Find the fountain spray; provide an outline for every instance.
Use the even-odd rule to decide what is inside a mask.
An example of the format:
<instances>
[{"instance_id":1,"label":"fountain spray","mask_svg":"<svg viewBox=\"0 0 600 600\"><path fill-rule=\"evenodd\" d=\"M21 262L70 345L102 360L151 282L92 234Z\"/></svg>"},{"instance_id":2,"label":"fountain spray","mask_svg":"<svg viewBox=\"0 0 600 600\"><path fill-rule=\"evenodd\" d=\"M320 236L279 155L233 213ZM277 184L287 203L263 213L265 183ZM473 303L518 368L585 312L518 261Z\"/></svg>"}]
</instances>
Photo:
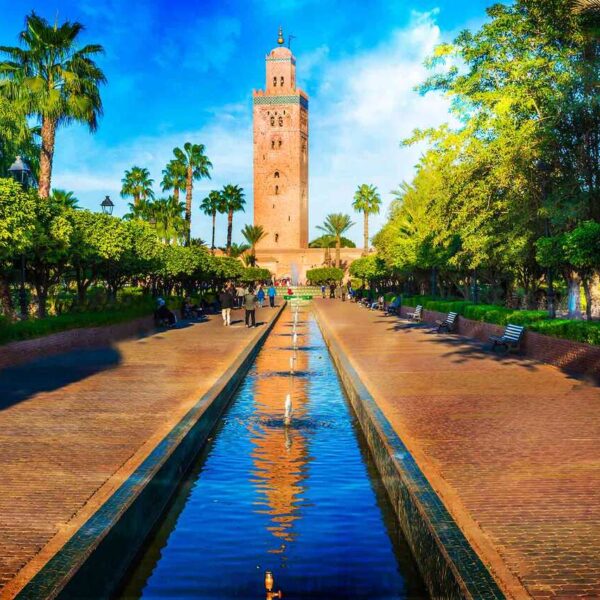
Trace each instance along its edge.
<instances>
[{"instance_id":1,"label":"fountain spray","mask_svg":"<svg viewBox=\"0 0 600 600\"><path fill-rule=\"evenodd\" d=\"M291 398L291 394L288 393L286 396L284 414L284 422L285 426L289 426L291 424L291 420L293 412L293 407Z\"/></svg>"}]
</instances>

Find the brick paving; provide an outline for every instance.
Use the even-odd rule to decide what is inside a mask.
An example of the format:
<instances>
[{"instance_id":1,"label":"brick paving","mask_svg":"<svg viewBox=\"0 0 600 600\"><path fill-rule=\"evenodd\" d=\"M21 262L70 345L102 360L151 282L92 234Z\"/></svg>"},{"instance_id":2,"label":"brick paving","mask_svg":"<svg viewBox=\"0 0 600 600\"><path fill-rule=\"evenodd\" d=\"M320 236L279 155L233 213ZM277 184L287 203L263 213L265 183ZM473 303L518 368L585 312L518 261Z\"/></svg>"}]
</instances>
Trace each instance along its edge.
<instances>
[{"instance_id":1,"label":"brick paving","mask_svg":"<svg viewBox=\"0 0 600 600\"><path fill-rule=\"evenodd\" d=\"M201 396L212 386L259 331L245 328L241 321L230 328L224 328L219 315L208 321L134 340L119 342L110 347L75 351L0 371L0 598L8 598L61 546L72 531L87 518ZM257 311L257 322L271 320L276 311L265 309ZM233 320L243 319L243 311L233 311Z\"/></svg>"},{"instance_id":2,"label":"brick paving","mask_svg":"<svg viewBox=\"0 0 600 600\"><path fill-rule=\"evenodd\" d=\"M600 388L589 382L572 378L554 367L517 358L497 358L464 338L432 333L430 328L414 326L352 304L316 299L315 308L323 325L335 336L358 373L470 541L508 595L517 598L600 598Z\"/></svg>"}]
</instances>

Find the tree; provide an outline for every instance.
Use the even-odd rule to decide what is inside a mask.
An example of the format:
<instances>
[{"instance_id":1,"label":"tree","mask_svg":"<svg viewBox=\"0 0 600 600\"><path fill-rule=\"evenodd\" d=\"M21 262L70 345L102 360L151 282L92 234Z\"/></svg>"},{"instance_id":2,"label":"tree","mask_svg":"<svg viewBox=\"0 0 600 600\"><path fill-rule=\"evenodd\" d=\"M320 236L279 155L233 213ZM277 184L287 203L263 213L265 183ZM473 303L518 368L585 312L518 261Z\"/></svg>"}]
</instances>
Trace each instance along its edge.
<instances>
[{"instance_id":1,"label":"tree","mask_svg":"<svg viewBox=\"0 0 600 600\"><path fill-rule=\"evenodd\" d=\"M26 157L29 167L37 178L38 172L38 159L40 150L39 146L35 141L38 128L29 126L23 107L16 101L11 101L0 94L0 173L7 173L10 166L17 156ZM0 89L2 84L0 78Z\"/></svg>"},{"instance_id":2,"label":"tree","mask_svg":"<svg viewBox=\"0 0 600 600\"><path fill-rule=\"evenodd\" d=\"M364 216L364 244L363 255L368 254L369 244L369 235L368 218L370 214L379 214L381 205L381 198L377 191L376 187L372 185L362 184L358 188L354 196L353 208L358 212L362 212Z\"/></svg>"},{"instance_id":3,"label":"tree","mask_svg":"<svg viewBox=\"0 0 600 600\"><path fill-rule=\"evenodd\" d=\"M9 99L17 101L25 114L38 118L41 123L41 142L39 184L39 193L42 198L48 198L50 194L56 130L62 125L73 121L87 124L91 132L96 130L98 117L103 113L99 87L107 81L104 74L94 61L94 57L104 51L101 45L89 44L77 49L78 37L84 26L77 22L66 21L61 25L52 25L32 11L26 18L25 29L20 34L21 47L0 46L0 51L9 58L0 63L1 91Z\"/></svg>"},{"instance_id":4,"label":"tree","mask_svg":"<svg viewBox=\"0 0 600 600\"><path fill-rule=\"evenodd\" d=\"M370 255L353 261L349 269L350 275L362 280L363 282L368 281L371 287L376 283L381 282L390 278L391 274L389 269L382 258L375 255Z\"/></svg>"},{"instance_id":5,"label":"tree","mask_svg":"<svg viewBox=\"0 0 600 600\"><path fill-rule=\"evenodd\" d=\"M315 285L327 285L333 283L342 281L344 274L343 270L335 267L322 267L308 270L306 276L308 281Z\"/></svg>"},{"instance_id":6,"label":"tree","mask_svg":"<svg viewBox=\"0 0 600 600\"><path fill-rule=\"evenodd\" d=\"M354 224L351 220L350 216L342 213L332 213L327 216L323 225L317 226L318 229L333 237L336 241L336 267L339 268L341 262L340 255L341 241L343 234L347 232Z\"/></svg>"},{"instance_id":7,"label":"tree","mask_svg":"<svg viewBox=\"0 0 600 600\"><path fill-rule=\"evenodd\" d=\"M239 258L251 248L248 244L244 243L237 244L233 242L229 248L225 247L220 249L228 253L231 258Z\"/></svg>"},{"instance_id":8,"label":"tree","mask_svg":"<svg viewBox=\"0 0 600 600\"><path fill-rule=\"evenodd\" d=\"M212 168L212 164L208 158L204 153L205 149L204 145L187 142L184 145L183 150L178 147L173 150L176 160L186 169L186 203L185 218L187 226L187 236L188 244L191 237L191 219L192 205L193 181L198 180L205 177L210 179L209 169Z\"/></svg>"},{"instance_id":9,"label":"tree","mask_svg":"<svg viewBox=\"0 0 600 600\"><path fill-rule=\"evenodd\" d=\"M256 246L267 234L261 225L247 225L242 230L242 234L250 246L250 267L256 267Z\"/></svg>"},{"instance_id":10,"label":"tree","mask_svg":"<svg viewBox=\"0 0 600 600\"><path fill-rule=\"evenodd\" d=\"M163 175L161 186L163 191L168 191L173 190L173 197L175 198L175 202L179 203L180 192L186 189L187 173L185 165L176 159L172 159L167 165L166 168L162 171Z\"/></svg>"},{"instance_id":11,"label":"tree","mask_svg":"<svg viewBox=\"0 0 600 600\"><path fill-rule=\"evenodd\" d=\"M226 250L228 254L231 254L233 222L233 216L235 212L244 211L245 199L244 193L242 188L236 185L229 184L224 186L221 192L224 204L228 217L227 242Z\"/></svg>"},{"instance_id":12,"label":"tree","mask_svg":"<svg viewBox=\"0 0 600 600\"><path fill-rule=\"evenodd\" d=\"M240 278L241 281L247 283L252 283L270 281L272 278L272 273L268 269L251 266L249 267L245 267L242 271Z\"/></svg>"},{"instance_id":13,"label":"tree","mask_svg":"<svg viewBox=\"0 0 600 600\"><path fill-rule=\"evenodd\" d=\"M62 205L66 208L70 208L75 209L79 208L78 204L79 200L75 196L74 191L65 191L67 190L52 188L52 198L57 202Z\"/></svg>"},{"instance_id":14,"label":"tree","mask_svg":"<svg viewBox=\"0 0 600 600\"><path fill-rule=\"evenodd\" d=\"M122 188L120 193L122 198L133 197L132 211L135 212L141 205L149 200L154 199L154 193L152 188L154 181L150 176L148 169L134 166L130 170L126 170L125 175L122 180Z\"/></svg>"},{"instance_id":15,"label":"tree","mask_svg":"<svg viewBox=\"0 0 600 600\"><path fill-rule=\"evenodd\" d=\"M9 286L13 259L31 247L35 216L34 205L32 198L33 192L26 193L18 183L11 179L0 179L0 306L4 315L11 318L13 313Z\"/></svg>"},{"instance_id":16,"label":"tree","mask_svg":"<svg viewBox=\"0 0 600 600\"><path fill-rule=\"evenodd\" d=\"M225 203L221 193L217 190L212 190L207 197L204 198L201 203L200 208L205 215L212 217L212 233L211 250L214 255L215 247L216 214L221 213L225 211Z\"/></svg>"}]
</instances>

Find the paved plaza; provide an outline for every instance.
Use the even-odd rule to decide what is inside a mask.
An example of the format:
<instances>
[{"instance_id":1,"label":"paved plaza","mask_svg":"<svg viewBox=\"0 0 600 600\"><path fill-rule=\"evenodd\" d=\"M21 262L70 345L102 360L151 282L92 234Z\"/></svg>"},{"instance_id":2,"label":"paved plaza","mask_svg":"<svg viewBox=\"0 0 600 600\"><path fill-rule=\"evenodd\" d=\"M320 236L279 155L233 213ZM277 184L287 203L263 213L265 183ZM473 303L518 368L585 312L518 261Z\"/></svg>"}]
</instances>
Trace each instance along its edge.
<instances>
[{"instance_id":1,"label":"paved plaza","mask_svg":"<svg viewBox=\"0 0 600 600\"><path fill-rule=\"evenodd\" d=\"M0 371L0 546L0 598L9 598L46 562L140 463L181 418L211 387L267 324L252 330L243 326L243 310L233 311L234 326L224 329L220 316L210 317L208 322L192 324L139 339L120 342L111 347L76 351ZM264 309L257 311L257 322L268 322L278 311Z\"/></svg>"},{"instance_id":2,"label":"paved plaza","mask_svg":"<svg viewBox=\"0 0 600 600\"><path fill-rule=\"evenodd\" d=\"M425 326L416 326L348 302L317 300L315 306L320 322L331 331L368 388L472 544L510 597L600 598L600 387L567 375L553 367L517 358L500 358L457 336L437 335Z\"/></svg>"}]
</instances>

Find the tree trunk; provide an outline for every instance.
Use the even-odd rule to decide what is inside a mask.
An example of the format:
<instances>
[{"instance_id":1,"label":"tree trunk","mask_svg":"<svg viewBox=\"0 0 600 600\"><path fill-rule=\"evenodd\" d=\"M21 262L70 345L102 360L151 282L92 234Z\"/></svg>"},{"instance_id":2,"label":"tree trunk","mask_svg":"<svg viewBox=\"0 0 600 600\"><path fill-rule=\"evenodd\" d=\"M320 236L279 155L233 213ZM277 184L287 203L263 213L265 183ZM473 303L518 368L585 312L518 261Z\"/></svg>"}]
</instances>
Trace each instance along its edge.
<instances>
[{"instance_id":1,"label":"tree trunk","mask_svg":"<svg viewBox=\"0 0 600 600\"><path fill-rule=\"evenodd\" d=\"M3 314L6 318L11 320L14 319L14 309L10 292L10 288L8 282L4 277L0 277L0 306Z\"/></svg>"},{"instance_id":2,"label":"tree trunk","mask_svg":"<svg viewBox=\"0 0 600 600\"><path fill-rule=\"evenodd\" d=\"M173 196L177 204L178 202L179 204L180 191L178 187L174 187L173 192Z\"/></svg>"},{"instance_id":3,"label":"tree trunk","mask_svg":"<svg viewBox=\"0 0 600 600\"><path fill-rule=\"evenodd\" d=\"M364 241L363 256L367 256L369 251L369 246L368 223L368 213L366 210L364 213Z\"/></svg>"},{"instance_id":4,"label":"tree trunk","mask_svg":"<svg viewBox=\"0 0 600 600\"><path fill-rule=\"evenodd\" d=\"M336 240L336 267L339 268L341 263L340 252L341 245L341 241L339 237Z\"/></svg>"},{"instance_id":5,"label":"tree trunk","mask_svg":"<svg viewBox=\"0 0 600 600\"><path fill-rule=\"evenodd\" d=\"M590 277L582 277L582 286L584 291L584 295L586 300L586 316L589 322L592 320L592 305L593 301L590 282Z\"/></svg>"},{"instance_id":6,"label":"tree trunk","mask_svg":"<svg viewBox=\"0 0 600 600\"><path fill-rule=\"evenodd\" d=\"M212 216L212 238L211 249L213 254L214 254L215 246L215 239L216 219L216 211L213 211Z\"/></svg>"},{"instance_id":7,"label":"tree trunk","mask_svg":"<svg viewBox=\"0 0 600 600\"><path fill-rule=\"evenodd\" d=\"M39 188L38 193L41 198L47 198L50 196L52 172L54 150L55 146L56 121L43 116L42 123L41 134L42 142L40 154L40 165Z\"/></svg>"},{"instance_id":8,"label":"tree trunk","mask_svg":"<svg viewBox=\"0 0 600 600\"><path fill-rule=\"evenodd\" d=\"M227 253L229 256L231 247L232 233L233 211L233 210L230 209L228 212L228 220L227 241Z\"/></svg>"},{"instance_id":9,"label":"tree trunk","mask_svg":"<svg viewBox=\"0 0 600 600\"><path fill-rule=\"evenodd\" d=\"M192 169L191 164L188 168L186 187L186 201L185 218L187 225L187 230L186 234L187 238L187 245L191 244L190 243L191 237L191 222L192 200Z\"/></svg>"},{"instance_id":10,"label":"tree trunk","mask_svg":"<svg viewBox=\"0 0 600 600\"><path fill-rule=\"evenodd\" d=\"M581 281L579 275L573 272L568 276L568 318L575 319L581 318L581 306L580 291Z\"/></svg>"}]
</instances>

